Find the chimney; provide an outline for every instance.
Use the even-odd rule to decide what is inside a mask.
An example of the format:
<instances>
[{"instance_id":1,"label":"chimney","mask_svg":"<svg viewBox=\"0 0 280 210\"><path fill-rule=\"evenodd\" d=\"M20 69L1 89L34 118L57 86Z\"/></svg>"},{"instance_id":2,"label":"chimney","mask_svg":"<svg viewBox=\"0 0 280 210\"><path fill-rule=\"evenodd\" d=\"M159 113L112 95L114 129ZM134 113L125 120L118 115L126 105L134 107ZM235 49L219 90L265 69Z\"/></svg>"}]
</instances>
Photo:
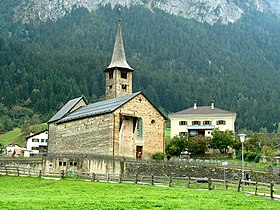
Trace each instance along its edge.
<instances>
[{"instance_id":1,"label":"chimney","mask_svg":"<svg viewBox=\"0 0 280 210\"><path fill-rule=\"evenodd\" d=\"M214 101L212 99L211 104L211 109L214 109Z\"/></svg>"},{"instance_id":2,"label":"chimney","mask_svg":"<svg viewBox=\"0 0 280 210\"><path fill-rule=\"evenodd\" d=\"M194 99L194 107L192 108L197 109L196 99L195 101Z\"/></svg>"}]
</instances>

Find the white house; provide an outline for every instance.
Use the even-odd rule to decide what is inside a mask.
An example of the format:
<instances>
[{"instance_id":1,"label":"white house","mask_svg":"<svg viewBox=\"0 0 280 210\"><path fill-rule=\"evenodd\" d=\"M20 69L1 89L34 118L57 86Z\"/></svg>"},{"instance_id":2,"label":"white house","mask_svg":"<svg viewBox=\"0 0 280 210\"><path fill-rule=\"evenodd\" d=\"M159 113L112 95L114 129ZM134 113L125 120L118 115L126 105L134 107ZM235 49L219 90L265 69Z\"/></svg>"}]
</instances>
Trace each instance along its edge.
<instances>
[{"instance_id":1,"label":"white house","mask_svg":"<svg viewBox=\"0 0 280 210\"><path fill-rule=\"evenodd\" d=\"M28 157L30 156L29 151L25 148L23 148L16 144L11 144L6 147L5 152L7 156L18 157Z\"/></svg>"},{"instance_id":2,"label":"white house","mask_svg":"<svg viewBox=\"0 0 280 210\"><path fill-rule=\"evenodd\" d=\"M33 133L28 137L26 139L26 146L27 150L30 150L30 154L31 156L41 154L43 154L47 152L48 140L48 131L46 130L35 134Z\"/></svg>"},{"instance_id":3,"label":"white house","mask_svg":"<svg viewBox=\"0 0 280 210\"><path fill-rule=\"evenodd\" d=\"M174 113L170 114L169 116L171 123L171 131L170 135L172 139L175 135L182 136L186 135L187 133L191 136L200 135L207 136L211 136L213 129L217 128L221 131L230 130L234 132L235 130L235 125L234 125L236 118L236 113L221 109L215 107L213 100L210 106L197 106L196 101L193 107Z\"/></svg>"}]
</instances>

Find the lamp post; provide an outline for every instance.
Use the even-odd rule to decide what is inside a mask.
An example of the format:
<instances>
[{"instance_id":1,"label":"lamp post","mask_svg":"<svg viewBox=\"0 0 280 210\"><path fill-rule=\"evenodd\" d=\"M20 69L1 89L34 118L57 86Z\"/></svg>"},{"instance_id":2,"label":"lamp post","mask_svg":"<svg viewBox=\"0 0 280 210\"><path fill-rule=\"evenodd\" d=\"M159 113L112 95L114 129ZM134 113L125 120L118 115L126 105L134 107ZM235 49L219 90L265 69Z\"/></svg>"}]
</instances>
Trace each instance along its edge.
<instances>
[{"instance_id":1,"label":"lamp post","mask_svg":"<svg viewBox=\"0 0 280 210\"><path fill-rule=\"evenodd\" d=\"M244 145L246 134L239 134L238 137L239 135L242 146L242 179L241 177L242 185L242 192L244 192Z\"/></svg>"}]
</instances>

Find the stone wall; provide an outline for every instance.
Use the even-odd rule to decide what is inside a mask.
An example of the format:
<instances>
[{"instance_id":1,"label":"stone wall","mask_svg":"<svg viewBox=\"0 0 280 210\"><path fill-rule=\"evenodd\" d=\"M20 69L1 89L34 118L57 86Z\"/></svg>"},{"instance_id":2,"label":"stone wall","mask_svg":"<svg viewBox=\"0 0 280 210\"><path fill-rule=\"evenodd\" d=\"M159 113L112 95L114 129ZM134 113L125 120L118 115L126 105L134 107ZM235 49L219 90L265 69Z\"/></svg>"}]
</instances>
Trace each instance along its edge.
<instances>
[{"instance_id":1,"label":"stone wall","mask_svg":"<svg viewBox=\"0 0 280 210\"><path fill-rule=\"evenodd\" d=\"M280 156L261 156L259 162L263 163L276 164L280 164Z\"/></svg>"},{"instance_id":2,"label":"stone wall","mask_svg":"<svg viewBox=\"0 0 280 210\"><path fill-rule=\"evenodd\" d=\"M59 124L49 124L49 138L48 153L51 154L75 154L86 154L90 153L92 154L113 155L112 131L113 123L112 114L105 114L72 121Z\"/></svg>"},{"instance_id":3,"label":"stone wall","mask_svg":"<svg viewBox=\"0 0 280 210\"><path fill-rule=\"evenodd\" d=\"M63 170L67 174L70 170L75 175L75 171L88 173L105 174L122 174L123 172L123 165L122 161L106 156L91 156L85 157L74 155L64 155L66 156L61 156L51 157L51 156L44 158L43 162L44 168L46 173L59 173Z\"/></svg>"},{"instance_id":4,"label":"stone wall","mask_svg":"<svg viewBox=\"0 0 280 210\"><path fill-rule=\"evenodd\" d=\"M67 175L70 171L74 175L77 171L80 172L102 174L114 174L118 175L120 174L132 176L139 175L172 176L175 177L192 177L203 178L224 179L224 174L226 175L226 179L233 180L237 180L241 178L241 170L221 167L211 167L203 165L193 165L186 163L179 163L164 161L159 162L153 161L144 161L119 159L103 156L82 156L72 155L74 156L66 155L65 156L55 157L48 156L41 161L17 160L18 159L10 160L0 159L0 166L10 166L26 168L31 168L35 170L42 170L43 174L58 174L63 170ZM246 168L245 172L252 181L259 181L267 183L273 181L278 184L280 184L280 170L276 167L268 167L261 171L255 172L253 168Z\"/></svg>"},{"instance_id":5,"label":"stone wall","mask_svg":"<svg viewBox=\"0 0 280 210\"><path fill-rule=\"evenodd\" d=\"M152 155L158 152L165 152L165 141L164 137L165 123L165 119L143 94L139 94L123 106L118 109L114 112L115 116L120 116L120 112L124 116L134 116L142 119L143 125L143 139L134 139L132 143L133 149L133 154L126 154L123 156L130 157L135 157L136 151L136 146L143 146L143 150L142 159L151 159ZM119 127L117 126L115 128L115 138L114 136L115 142L115 151L119 151L119 147L121 141L119 133ZM115 117L115 126L120 124L120 117ZM119 155L115 153L116 157Z\"/></svg>"},{"instance_id":6,"label":"stone wall","mask_svg":"<svg viewBox=\"0 0 280 210\"><path fill-rule=\"evenodd\" d=\"M224 179L224 172L226 175L226 179L237 180L241 178L242 173L241 169L236 169L220 167L211 167L203 165L193 165L186 163L176 163L164 161L162 162L149 162L135 161L131 162L127 161L125 164L125 173L132 176L136 174L162 176L185 177L193 177L204 178L204 177L216 179ZM278 168L267 168L261 172L255 172L254 168L248 169L247 167L244 174L248 174L250 180L254 181L269 182L273 180L277 183L280 183L280 172Z\"/></svg>"}]
</instances>

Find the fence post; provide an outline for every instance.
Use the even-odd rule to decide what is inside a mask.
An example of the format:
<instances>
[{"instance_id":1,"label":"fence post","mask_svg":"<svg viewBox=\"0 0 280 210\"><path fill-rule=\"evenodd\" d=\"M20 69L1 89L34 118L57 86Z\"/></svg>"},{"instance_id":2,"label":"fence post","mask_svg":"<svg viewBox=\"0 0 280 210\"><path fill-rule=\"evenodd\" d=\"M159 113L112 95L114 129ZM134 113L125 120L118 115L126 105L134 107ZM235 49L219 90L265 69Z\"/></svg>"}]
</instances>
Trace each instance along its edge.
<instances>
[{"instance_id":1,"label":"fence post","mask_svg":"<svg viewBox=\"0 0 280 210\"><path fill-rule=\"evenodd\" d=\"M119 183L122 183L122 178L123 178L121 173L119 176Z\"/></svg>"},{"instance_id":2,"label":"fence post","mask_svg":"<svg viewBox=\"0 0 280 210\"><path fill-rule=\"evenodd\" d=\"M105 181L109 182L110 178L110 174L107 174L107 180Z\"/></svg>"},{"instance_id":3,"label":"fence post","mask_svg":"<svg viewBox=\"0 0 280 210\"><path fill-rule=\"evenodd\" d=\"M188 177L187 184L187 188L190 188L190 177Z\"/></svg>"},{"instance_id":4,"label":"fence post","mask_svg":"<svg viewBox=\"0 0 280 210\"><path fill-rule=\"evenodd\" d=\"M170 176L169 179L169 187L172 187L172 176Z\"/></svg>"},{"instance_id":5,"label":"fence post","mask_svg":"<svg viewBox=\"0 0 280 210\"><path fill-rule=\"evenodd\" d=\"M93 171L91 179L92 182L96 180L96 175Z\"/></svg>"},{"instance_id":6,"label":"fence post","mask_svg":"<svg viewBox=\"0 0 280 210\"><path fill-rule=\"evenodd\" d=\"M256 180L255 187L255 195L257 195L258 186L258 182Z\"/></svg>"},{"instance_id":7,"label":"fence post","mask_svg":"<svg viewBox=\"0 0 280 210\"><path fill-rule=\"evenodd\" d=\"M274 190L273 189L273 185L274 185L272 181L270 184L270 198L273 199L273 194Z\"/></svg>"},{"instance_id":8,"label":"fence post","mask_svg":"<svg viewBox=\"0 0 280 210\"><path fill-rule=\"evenodd\" d=\"M151 185L154 185L154 175L152 175L151 178Z\"/></svg>"},{"instance_id":9,"label":"fence post","mask_svg":"<svg viewBox=\"0 0 280 210\"><path fill-rule=\"evenodd\" d=\"M31 168L28 168L28 176L31 176L31 171L30 173Z\"/></svg>"},{"instance_id":10,"label":"fence post","mask_svg":"<svg viewBox=\"0 0 280 210\"><path fill-rule=\"evenodd\" d=\"M208 190L211 190L211 178L208 178Z\"/></svg>"},{"instance_id":11,"label":"fence post","mask_svg":"<svg viewBox=\"0 0 280 210\"><path fill-rule=\"evenodd\" d=\"M225 180L225 190L228 190L228 180Z\"/></svg>"},{"instance_id":12,"label":"fence post","mask_svg":"<svg viewBox=\"0 0 280 210\"><path fill-rule=\"evenodd\" d=\"M7 176L8 174L8 170L6 165L5 167L5 172Z\"/></svg>"},{"instance_id":13,"label":"fence post","mask_svg":"<svg viewBox=\"0 0 280 210\"><path fill-rule=\"evenodd\" d=\"M239 179L238 184L237 191L239 192L240 191L241 183L241 179Z\"/></svg>"},{"instance_id":14,"label":"fence post","mask_svg":"<svg viewBox=\"0 0 280 210\"><path fill-rule=\"evenodd\" d=\"M39 173L38 178L41 178L42 170L39 170Z\"/></svg>"},{"instance_id":15,"label":"fence post","mask_svg":"<svg viewBox=\"0 0 280 210\"><path fill-rule=\"evenodd\" d=\"M61 170L60 175L61 178L64 178L64 170Z\"/></svg>"},{"instance_id":16,"label":"fence post","mask_svg":"<svg viewBox=\"0 0 280 210\"><path fill-rule=\"evenodd\" d=\"M17 167L17 176L21 175L20 174L19 171L19 167Z\"/></svg>"},{"instance_id":17,"label":"fence post","mask_svg":"<svg viewBox=\"0 0 280 210\"><path fill-rule=\"evenodd\" d=\"M138 174L136 174L135 177L135 182L133 183L137 184L138 180Z\"/></svg>"}]
</instances>

